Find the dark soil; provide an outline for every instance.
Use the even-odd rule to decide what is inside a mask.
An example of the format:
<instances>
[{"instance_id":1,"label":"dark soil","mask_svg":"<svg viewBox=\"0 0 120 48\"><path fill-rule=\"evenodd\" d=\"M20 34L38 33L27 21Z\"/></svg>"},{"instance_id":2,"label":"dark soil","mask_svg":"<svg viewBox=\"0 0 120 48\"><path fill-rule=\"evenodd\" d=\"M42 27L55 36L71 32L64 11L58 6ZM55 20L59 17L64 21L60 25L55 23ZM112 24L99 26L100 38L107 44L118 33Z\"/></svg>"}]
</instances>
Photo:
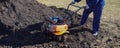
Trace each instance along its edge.
<instances>
[{"instance_id":1,"label":"dark soil","mask_svg":"<svg viewBox=\"0 0 120 48\"><path fill-rule=\"evenodd\" d=\"M118 36L113 36L114 39L118 39L117 40L113 40L110 38L104 38L107 36L112 35L112 34L104 32L106 30L102 29L100 35L96 36L96 37L91 34L92 30L91 32L92 29L90 29L92 24L92 20L90 17L87 22L83 27L82 25L82 27L78 25L80 20L82 16L76 13L77 14L71 15L74 12L69 10L66 12L65 13L66 9L62 8L57 8L54 6L48 7L45 5L41 4L34 0L0 0L0 47L3 48L18 48L16 47L25 48L96 48L94 47L101 48L109 48L109 46L113 46L111 45L108 46L107 43L111 42L112 44L112 41L115 42L119 41L120 39ZM46 30L45 23L49 21L46 21L45 18L49 16L53 16L70 17L66 19L66 23L70 26L69 27L70 34L65 35L66 37L64 41L62 42L61 42L54 40L50 39L53 37L46 34L45 35ZM104 47L104 44L101 44L100 39L106 39L106 43ZM119 44L118 46L120 46Z\"/></svg>"}]
</instances>

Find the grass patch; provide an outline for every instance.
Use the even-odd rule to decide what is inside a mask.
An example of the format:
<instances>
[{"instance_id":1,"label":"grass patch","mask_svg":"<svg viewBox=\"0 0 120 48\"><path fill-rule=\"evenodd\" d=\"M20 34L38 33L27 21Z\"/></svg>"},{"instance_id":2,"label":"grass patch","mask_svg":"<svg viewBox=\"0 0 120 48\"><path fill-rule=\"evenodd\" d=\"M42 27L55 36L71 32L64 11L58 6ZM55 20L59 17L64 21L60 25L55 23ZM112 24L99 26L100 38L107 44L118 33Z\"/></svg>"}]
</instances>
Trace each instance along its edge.
<instances>
[{"instance_id":1,"label":"grass patch","mask_svg":"<svg viewBox=\"0 0 120 48\"><path fill-rule=\"evenodd\" d=\"M115 20L117 19L117 21L120 17L120 12L119 14L120 10L120 0L113 0L115 1L111 0L105 0L106 2L106 3L103 14L103 20L107 18L108 20L109 18ZM36 0L39 2L47 5L48 6L55 6L59 8L66 8L67 6L71 1L72 0ZM80 6L84 6L85 5L85 1L82 1L76 4L76 5ZM77 9L73 7L71 7L70 10L74 10L73 11ZM82 15L83 10L82 10L78 13L81 13Z\"/></svg>"}]
</instances>

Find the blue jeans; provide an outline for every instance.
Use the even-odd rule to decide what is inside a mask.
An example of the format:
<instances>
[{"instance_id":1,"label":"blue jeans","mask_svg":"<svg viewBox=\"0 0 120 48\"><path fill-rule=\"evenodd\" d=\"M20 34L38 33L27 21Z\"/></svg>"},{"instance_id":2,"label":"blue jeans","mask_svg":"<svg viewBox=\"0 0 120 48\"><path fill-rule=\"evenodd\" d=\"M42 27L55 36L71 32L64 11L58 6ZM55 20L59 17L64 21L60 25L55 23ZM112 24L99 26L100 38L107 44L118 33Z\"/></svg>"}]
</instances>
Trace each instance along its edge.
<instances>
[{"instance_id":1,"label":"blue jeans","mask_svg":"<svg viewBox=\"0 0 120 48\"><path fill-rule=\"evenodd\" d=\"M93 20L93 25L92 23L93 27L93 32L91 33L95 33L98 32L100 25L100 19L102 15L102 13L103 7L95 7L97 8L92 8L86 9L84 10L82 18L80 23L81 25L85 24L86 21L90 13L93 12L94 15Z\"/></svg>"}]
</instances>

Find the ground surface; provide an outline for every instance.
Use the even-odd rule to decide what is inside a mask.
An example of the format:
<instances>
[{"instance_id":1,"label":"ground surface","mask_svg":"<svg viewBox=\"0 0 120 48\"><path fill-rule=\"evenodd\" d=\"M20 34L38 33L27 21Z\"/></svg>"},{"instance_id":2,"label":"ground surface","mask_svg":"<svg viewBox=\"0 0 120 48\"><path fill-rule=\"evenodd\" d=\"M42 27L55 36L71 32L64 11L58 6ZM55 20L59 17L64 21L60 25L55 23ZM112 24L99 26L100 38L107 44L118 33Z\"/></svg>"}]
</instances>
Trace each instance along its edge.
<instances>
[{"instance_id":1,"label":"ground surface","mask_svg":"<svg viewBox=\"0 0 120 48\"><path fill-rule=\"evenodd\" d=\"M89 18L87 22L83 27L79 26L77 26L75 25L80 23L79 22L82 16L81 17L82 12L81 14L82 11L79 12L68 19L67 20L67 24L68 24L70 28L69 27L70 34L66 35L67 36L63 42L56 41L51 39L52 37L47 34L44 34L46 31L44 26L47 21L45 21L45 17L50 16L66 16L66 15L70 16L70 14L74 12L72 11L70 11L76 9L74 8L70 9L68 13L64 12L67 5L70 1L71 0L65 1L67 0L61 0L56 2L56 0L37 0L40 2L38 3L37 1L33 0L25 0L27 1L21 0L0 0L0 48L119 48L120 46L120 22L119 20L120 16L119 11L120 13L119 4L120 6L119 0L116 0L112 1L106 0L106 6L104 10L103 16L102 18L100 31L98 36L96 36L96 37L91 34L92 17ZM84 5L84 2L81 4ZM46 5L43 5L44 3ZM42 2L43 4L41 4ZM79 5L78 3L77 5ZM74 20L71 20L72 19ZM74 22L71 22L72 21Z\"/></svg>"}]
</instances>

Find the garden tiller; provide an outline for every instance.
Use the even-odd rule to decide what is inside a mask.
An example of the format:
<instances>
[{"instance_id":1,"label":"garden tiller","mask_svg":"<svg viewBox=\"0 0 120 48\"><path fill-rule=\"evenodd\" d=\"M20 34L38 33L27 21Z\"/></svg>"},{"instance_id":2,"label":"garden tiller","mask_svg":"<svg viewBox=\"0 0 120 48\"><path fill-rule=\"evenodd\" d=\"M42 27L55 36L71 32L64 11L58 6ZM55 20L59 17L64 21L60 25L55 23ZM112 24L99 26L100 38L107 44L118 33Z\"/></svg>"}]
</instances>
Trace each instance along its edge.
<instances>
[{"instance_id":1,"label":"garden tiller","mask_svg":"<svg viewBox=\"0 0 120 48\"><path fill-rule=\"evenodd\" d=\"M66 20L70 17L76 13L81 9L85 8L85 6L81 7L74 5L70 3L67 8L67 10L65 10L66 15L67 14L70 7L71 6L73 6L78 8L80 9L78 9L73 13L69 16L67 16L67 15L63 17L59 16L53 16L47 17L48 19L46 20L48 20L52 23L48 23L48 31L54 35L60 38L58 39L61 40L65 37L64 36L63 34L69 33L68 29L69 29L68 25L66 24ZM67 12L67 13L66 14L66 12Z\"/></svg>"}]
</instances>

